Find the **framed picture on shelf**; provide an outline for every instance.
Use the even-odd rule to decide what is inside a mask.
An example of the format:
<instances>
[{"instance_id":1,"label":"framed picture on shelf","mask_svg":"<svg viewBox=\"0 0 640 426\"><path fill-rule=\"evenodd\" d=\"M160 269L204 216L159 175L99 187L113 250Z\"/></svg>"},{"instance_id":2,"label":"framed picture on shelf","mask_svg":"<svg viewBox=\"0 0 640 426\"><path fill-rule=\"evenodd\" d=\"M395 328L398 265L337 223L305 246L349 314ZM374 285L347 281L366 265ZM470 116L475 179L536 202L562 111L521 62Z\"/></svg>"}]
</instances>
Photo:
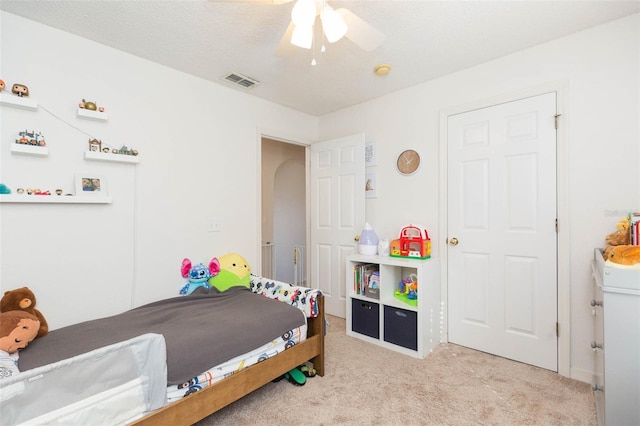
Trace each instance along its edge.
<instances>
[{"instance_id":1,"label":"framed picture on shelf","mask_svg":"<svg viewBox=\"0 0 640 426\"><path fill-rule=\"evenodd\" d=\"M75 176L75 196L107 196L107 180L102 176L91 173L77 173Z\"/></svg>"}]
</instances>

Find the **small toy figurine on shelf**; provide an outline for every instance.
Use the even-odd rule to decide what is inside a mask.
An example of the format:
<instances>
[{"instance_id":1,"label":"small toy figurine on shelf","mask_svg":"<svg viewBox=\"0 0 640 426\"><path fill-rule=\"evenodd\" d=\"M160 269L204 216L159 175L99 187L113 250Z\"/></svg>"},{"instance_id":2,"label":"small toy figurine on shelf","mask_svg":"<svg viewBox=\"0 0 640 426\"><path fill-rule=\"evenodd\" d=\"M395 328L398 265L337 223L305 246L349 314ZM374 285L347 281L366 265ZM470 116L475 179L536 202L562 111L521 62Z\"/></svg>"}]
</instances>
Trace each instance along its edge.
<instances>
[{"instance_id":1,"label":"small toy figurine on shelf","mask_svg":"<svg viewBox=\"0 0 640 426\"><path fill-rule=\"evenodd\" d=\"M15 94L20 97L24 97L29 96L29 90L27 86L22 84L14 84L12 87L12 93Z\"/></svg>"},{"instance_id":2,"label":"small toy figurine on shelf","mask_svg":"<svg viewBox=\"0 0 640 426\"><path fill-rule=\"evenodd\" d=\"M105 108L101 106L99 108L96 103L97 102L91 102L84 99L82 99L82 101L78 104L79 108L94 111L104 112Z\"/></svg>"},{"instance_id":3,"label":"small toy figurine on shelf","mask_svg":"<svg viewBox=\"0 0 640 426\"><path fill-rule=\"evenodd\" d=\"M43 147L46 146L46 142L41 132L34 132L36 131L29 132L26 130L18 133L19 138L15 142L19 144L28 145L39 146Z\"/></svg>"},{"instance_id":4,"label":"small toy figurine on shelf","mask_svg":"<svg viewBox=\"0 0 640 426\"><path fill-rule=\"evenodd\" d=\"M95 139L96 138L92 139L89 139L89 150L93 152L100 152L102 149L102 144L101 140Z\"/></svg>"},{"instance_id":5,"label":"small toy figurine on shelf","mask_svg":"<svg viewBox=\"0 0 640 426\"><path fill-rule=\"evenodd\" d=\"M11 189L4 184L0 183L0 194L11 194Z\"/></svg>"},{"instance_id":6,"label":"small toy figurine on shelf","mask_svg":"<svg viewBox=\"0 0 640 426\"><path fill-rule=\"evenodd\" d=\"M394 295L398 299L412 306L417 306L418 292L418 286L417 275L411 273L408 277L399 282L399 290L396 290Z\"/></svg>"},{"instance_id":7,"label":"small toy figurine on shelf","mask_svg":"<svg viewBox=\"0 0 640 426\"><path fill-rule=\"evenodd\" d=\"M5 82L1 79L0 80L0 91L3 91L6 87L6 86Z\"/></svg>"},{"instance_id":8,"label":"small toy figurine on shelf","mask_svg":"<svg viewBox=\"0 0 640 426\"><path fill-rule=\"evenodd\" d=\"M113 149L113 153L115 154L130 155L136 156L138 155L138 151L136 150L130 149L125 145L123 145L120 149L116 150L117 149Z\"/></svg>"}]
</instances>

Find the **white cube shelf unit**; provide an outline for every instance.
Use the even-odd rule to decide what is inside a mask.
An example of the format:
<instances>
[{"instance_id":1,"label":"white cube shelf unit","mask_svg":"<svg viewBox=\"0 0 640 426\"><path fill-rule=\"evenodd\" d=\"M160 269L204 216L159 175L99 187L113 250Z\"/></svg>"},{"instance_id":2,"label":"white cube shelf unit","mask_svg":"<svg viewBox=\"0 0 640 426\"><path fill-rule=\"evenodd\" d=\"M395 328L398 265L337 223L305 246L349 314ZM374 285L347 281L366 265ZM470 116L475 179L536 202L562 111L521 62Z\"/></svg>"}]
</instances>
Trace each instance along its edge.
<instances>
[{"instance_id":1,"label":"white cube shelf unit","mask_svg":"<svg viewBox=\"0 0 640 426\"><path fill-rule=\"evenodd\" d=\"M442 309L440 293L439 264L434 258L424 260L377 256L352 255L346 258L346 313L346 334L417 358L425 358L442 340L443 326ZM364 265L368 265L379 272L379 292L361 292L354 270ZM400 282L412 274L417 277L418 293L417 299L413 304L395 293L400 290Z\"/></svg>"}]
</instances>

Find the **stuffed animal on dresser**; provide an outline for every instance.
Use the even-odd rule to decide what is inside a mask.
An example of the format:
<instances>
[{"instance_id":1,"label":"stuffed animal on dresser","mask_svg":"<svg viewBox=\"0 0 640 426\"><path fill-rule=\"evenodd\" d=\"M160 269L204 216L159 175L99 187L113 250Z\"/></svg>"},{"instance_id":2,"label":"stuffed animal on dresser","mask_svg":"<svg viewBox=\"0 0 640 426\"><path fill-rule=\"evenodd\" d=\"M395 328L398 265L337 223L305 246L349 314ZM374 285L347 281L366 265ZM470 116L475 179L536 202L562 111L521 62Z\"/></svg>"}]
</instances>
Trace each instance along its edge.
<instances>
[{"instance_id":1,"label":"stuffed animal on dresser","mask_svg":"<svg viewBox=\"0 0 640 426\"><path fill-rule=\"evenodd\" d=\"M609 266L617 266L621 265L626 266L632 266L640 264L640 246L634 245L619 245L617 246L613 246L608 252L608 256L605 263Z\"/></svg>"},{"instance_id":2,"label":"stuffed animal on dresser","mask_svg":"<svg viewBox=\"0 0 640 426\"><path fill-rule=\"evenodd\" d=\"M606 261L609 258L610 252L612 248L617 246L624 245L628 245L630 242L630 223L628 218L624 216L616 225L617 230L609 234L605 238L605 242L607 245L603 250L603 256Z\"/></svg>"},{"instance_id":3,"label":"stuffed animal on dresser","mask_svg":"<svg viewBox=\"0 0 640 426\"><path fill-rule=\"evenodd\" d=\"M0 301L0 313L17 310L24 311L36 317L40 323L38 333L36 338L42 337L48 333L48 323L43 315L36 307L36 298L34 293L27 287L23 287L17 289L6 291Z\"/></svg>"}]
</instances>

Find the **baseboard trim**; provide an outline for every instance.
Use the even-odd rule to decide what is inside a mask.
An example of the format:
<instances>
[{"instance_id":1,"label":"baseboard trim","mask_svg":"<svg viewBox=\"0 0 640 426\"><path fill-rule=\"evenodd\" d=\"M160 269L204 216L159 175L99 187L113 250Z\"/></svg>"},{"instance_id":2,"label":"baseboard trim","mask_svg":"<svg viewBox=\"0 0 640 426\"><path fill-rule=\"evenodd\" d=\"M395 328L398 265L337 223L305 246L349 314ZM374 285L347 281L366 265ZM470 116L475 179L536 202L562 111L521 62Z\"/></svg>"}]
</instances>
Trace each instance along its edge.
<instances>
[{"instance_id":1,"label":"baseboard trim","mask_svg":"<svg viewBox=\"0 0 640 426\"><path fill-rule=\"evenodd\" d=\"M593 381L594 372L593 371L577 368L571 368L571 373L570 378L586 383L591 384Z\"/></svg>"}]
</instances>

